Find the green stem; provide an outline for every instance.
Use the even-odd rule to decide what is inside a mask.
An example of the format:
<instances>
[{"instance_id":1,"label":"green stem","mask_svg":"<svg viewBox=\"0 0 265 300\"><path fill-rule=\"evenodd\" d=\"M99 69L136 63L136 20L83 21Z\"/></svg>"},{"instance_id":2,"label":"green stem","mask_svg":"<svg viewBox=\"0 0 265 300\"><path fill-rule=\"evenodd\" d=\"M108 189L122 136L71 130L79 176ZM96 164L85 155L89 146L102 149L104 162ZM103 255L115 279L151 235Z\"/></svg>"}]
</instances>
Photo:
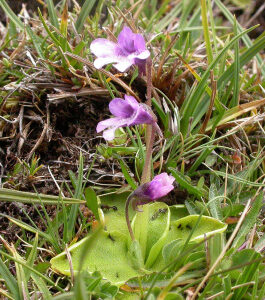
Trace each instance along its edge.
<instances>
[{"instance_id":1,"label":"green stem","mask_svg":"<svg viewBox=\"0 0 265 300\"><path fill-rule=\"evenodd\" d=\"M141 179L141 185L151 180L151 164L152 152L155 136L155 129L152 123L151 125L147 125L146 136L146 157ZM147 80L147 98L146 105L150 107L151 110L151 101L152 81L152 61L150 57L147 60L146 68Z\"/></svg>"},{"instance_id":2,"label":"green stem","mask_svg":"<svg viewBox=\"0 0 265 300\"><path fill-rule=\"evenodd\" d=\"M148 125L147 128L147 137L149 136L147 143L146 153L145 162L142 174L141 181L141 185L150 181L151 179L151 172L152 156L153 146L155 138L155 134L156 130L154 126L155 125Z\"/></svg>"},{"instance_id":3,"label":"green stem","mask_svg":"<svg viewBox=\"0 0 265 300\"><path fill-rule=\"evenodd\" d=\"M146 153L145 162L142 174L141 181L141 185L150 181L151 179L152 152L155 138L156 128L154 124L148 124L146 132ZM135 234L137 239L141 246L143 255L145 254L146 243L147 239L147 229L149 214L149 205L141 206L142 212L137 212L139 221L135 226ZM146 70L147 78L147 98L146 105L151 109L151 102L152 80L152 62L151 58L147 58ZM125 211L126 221L127 225L132 241L135 241L135 237L130 223L129 214L129 207L130 203L133 198L132 194L126 199Z\"/></svg>"},{"instance_id":4,"label":"green stem","mask_svg":"<svg viewBox=\"0 0 265 300\"><path fill-rule=\"evenodd\" d=\"M147 238L148 229L149 215L149 205L144 205L138 208L141 209L141 212L137 212L137 218L138 222L135 225L134 229L136 238L140 245L143 257L145 257ZM146 138L146 153L145 162L142 174L141 181L141 185L150 181L151 179L151 172L152 156L153 144L154 144L156 128L155 128L154 124L149 124L151 125L147 125ZM146 105L151 109L151 102L152 80L152 62L151 58L147 58L147 73L146 71L147 76L147 98Z\"/></svg>"},{"instance_id":5,"label":"green stem","mask_svg":"<svg viewBox=\"0 0 265 300\"><path fill-rule=\"evenodd\" d=\"M147 60L147 66L146 64L147 74L147 98L146 105L148 105L151 109L151 99L152 83L152 61L150 57Z\"/></svg>"}]
</instances>

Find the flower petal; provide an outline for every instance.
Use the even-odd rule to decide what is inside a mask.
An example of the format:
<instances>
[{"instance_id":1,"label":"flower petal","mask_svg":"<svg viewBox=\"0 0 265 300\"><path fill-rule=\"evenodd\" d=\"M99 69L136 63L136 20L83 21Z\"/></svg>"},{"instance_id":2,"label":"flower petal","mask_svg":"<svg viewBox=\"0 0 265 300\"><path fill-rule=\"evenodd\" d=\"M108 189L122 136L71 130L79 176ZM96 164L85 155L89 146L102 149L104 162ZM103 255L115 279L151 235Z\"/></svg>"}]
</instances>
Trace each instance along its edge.
<instances>
[{"instance_id":1,"label":"flower petal","mask_svg":"<svg viewBox=\"0 0 265 300\"><path fill-rule=\"evenodd\" d=\"M136 113L133 117L128 124L129 125L149 124L152 124L154 121L154 119L152 115L145 109L144 105L140 104L139 105Z\"/></svg>"},{"instance_id":2,"label":"flower petal","mask_svg":"<svg viewBox=\"0 0 265 300\"><path fill-rule=\"evenodd\" d=\"M134 34L134 50L138 52L142 52L142 51L146 50L146 46L145 41L142 35L140 34Z\"/></svg>"},{"instance_id":3,"label":"flower petal","mask_svg":"<svg viewBox=\"0 0 265 300\"><path fill-rule=\"evenodd\" d=\"M149 183L145 191L144 192L145 195L150 197L151 200L155 200L160 198L166 195L171 191L174 189L173 183L175 180L176 179L172 176L169 176L168 174L164 172L154 177L154 179L150 182Z\"/></svg>"},{"instance_id":4,"label":"flower petal","mask_svg":"<svg viewBox=\"0 0 265 300\"><path fill-rule=\"evenodd\" d=\"M170 186L160 186L158 189L158 185L156 188L152 188L151 185L148 190L149 190L149 195L151 199L151 200L155 200L165 196L171 191L175 188L174 187L173 185L168 185Z\"/></svg>"},{"instance_id":5,"label":"flower petal","mask_svg":"<svg viewBox=\"0 0 265 300\"><path fill-rule=\"evenodd\" d=\"M128 125L128 119L124 118L120 118L116 117L118 118L114 118L112 119L116 119L115 125L110 128L106 130L104 130L103 135L104 139L110 141L108 140L113 140L115 137L115 132L119 127L123 127Z\"/></svg>"},{"instance_id":6,"label":"flower petal","mask_svg":"<svg viewBox=\"0 0 265 300\"><path fill-rule=\"evenodd\" d=\"M128 54L133 52L135 51L134 46L134 35L135 35L129 27L125 26L118 36L118 43L122 50Z\"/></svg>"},{"instance_id":7,"label":"flower petal","mask_svg":"<svg viewBox=\"0 0 265 300\"><path fill-rule=\"evenodd\" d=\"M99 57L101 58L97 58L94 62L94 65L96 69L100 69L101 68L105 65L110 63L114 63L117 62L118 58L117 60L117 57Z\"/></svg>"},{"instance_id":8,"label":"flower petal","mask_svg":"<svg viewBox=\"0 0 265 300\"><path fill-rule=\"evenodd\" d=\"M92 53L96 55L98 57L109 57L116 56L120 54L120 50L119 46L115 43L106 39L102 38L99 38L95 40L90 44L90 49Z\"/></svg>"},{"instance_id":9,"label":"flower petal","mask_svg":"<svg viewBox=\"0 0 265 300\"><path fill-rule=\"evenodd\" d=\"M134 113L134 109L127 101L120 98L114 98L109 104L109 109L112 114L117 117L128 118Z\"/></svg>"},{"instance_id":10,"label":"flower petal","mask_svg":"<svg viewBox=\"0 0 265 300\"><path fill-rule=\"evenodd\" d=\"M103 133L103 137L105 140L110 141L114 139L115 139L115 132L117 128L118 127L113 127L109 129L104 131Z\"/></svg>"},{"instance_id":11,"label":"flower petal","mask_svg":"<svg viewBox=\"0 0 265 300\"><path fill-rule=\"evenodd\" d=\"M175 179L173 176L169 175L165 172L162 173L154 177L153 181L160 181L163 185L174 184L172 183L176 180Z\"/></svg>"},{"instance_id":12,"label":"flower petal","mask_svg":"<svg viewBox=\"0 0 265 300\"><path fill-rule=\"evenodd\" d=\"M104 130L109 127L113 127L117 125L121 120L121 118L120 117L116 117L114 118L110 118L102 121L98 123L96 129L97 133L98 133Z\"/></svg>"},{"instance_id":13,"label":"flower petal","mask_svg":"<svg viewBox=\"0 0 265 300\"><path fill-rule=\"evenodd\" d=\"M126 95L124 95L125 102L126 100L131 106L135 106L138 107L139 105L138 101L132 96Z\"/></svg>"},{"instance_id":14,"label":"flower petal","mask_svg":"<svg viewBox=\"0 0 265 300\"><path fill-rule=\"evenodd\" d=\"M139 74L142 75L140 74L144 75L146 74L146 70L145 65L146 67L146 59L141 59L135 58L134 61L134 63L138 66Z\"/></svg>"},{"instance_id":15,"label":"flower petal","mask_svg":"<svg viewBox=\"0 0 265 300\"><path fill-rule=\"evenodd\" d=\"M134 57L142 60L143 60L149 57L150 55L150 54L149 50L145 50L141 52L139 52L141 53Z\"/></svg>"},{"instance_id":16,"label":"flower petal","mask_svg":"<svg viewBox=\"0 0 265 300\"><path fill-rule=\"evenodd\" d=\"M134 64L134 59L132 58L124 57L120 56L118 62L117 60L117 64L113 65L117 70L121 72L125 72L130 66Z\"/></svg>"},{"instance_id":17,"label":"flower petal","mask_svg":"<svg viewBox=\"0 0 265 300\"><path fill-rule=\"evenodd\" d=\"M97 126L96 130L98 133L104 130L103 135L104 139L110 141L108 140L113 140L115 137L115 130L120 127L124 127L128 125L128 119L126 118L118 117L114 117L116 118L112 118L99 122ZM105 130L106 128L110 128L106 130Z\"/></svg>"}]
</instances>

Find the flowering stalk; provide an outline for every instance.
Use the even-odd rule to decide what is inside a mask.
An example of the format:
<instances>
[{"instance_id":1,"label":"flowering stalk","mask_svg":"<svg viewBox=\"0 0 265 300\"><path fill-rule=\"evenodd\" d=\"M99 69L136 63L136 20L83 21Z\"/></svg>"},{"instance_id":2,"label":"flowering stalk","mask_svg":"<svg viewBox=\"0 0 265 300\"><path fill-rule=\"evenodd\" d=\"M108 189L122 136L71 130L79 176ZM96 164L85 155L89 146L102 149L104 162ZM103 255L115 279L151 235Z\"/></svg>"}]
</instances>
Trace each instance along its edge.
<instances>
[{"instance_id":1,"label":"flowering stalk","mask_svg":"<svg viewBox=\"0 0 265 300\"><path fill-rule=\"evenodd\" d=\"M155 130L154 125L149 125L147 126L146 141L147 144L146 149L146 153L145 162L142 174L141 180L141 184L143 184L150 181L151 179L151 172L152 156L153 144L154 144L156 128Z\"/></svg>"},{"instance_id":2,"label":"flowering stalk","mask_svg":"<svg viewBox=\"0 0 265 300\"><path fill-rule=\"evenodd\" d=\"M145 184L151 180L152 158L152 154L153 146L155 138L155 128L154 124L150 124L152 125L147 125L146 136L146 152L145 161L142 174L141 181L141 185ZM135 227L135 234L141 246L142 256L145 257L146 246L147 240L147 232L149 216L149 205L141 206L141 209L137 212L138 216L138 221ZM147 87L147 98L146 105L151 109L151 101L152 79L152 61L150 57L148 57L146 65Z\"/></svg>"},{"instance_id":3,"label":"flowering stalk","mask_svg":"<svg viewBox=\"0 0 265 300\"><path fill-rule=\"evenodd\" d=\"M141 179L141 184L143 184L151 180L151 167L152 151L155 138L155 133L156 129L153 123L149 126L147 126L146 135L146 157ZM150 109L151 112L151 100L152 80L152 61L150 57L147 60L146 68L147 70L146 75L147 73L147 99L146 104Z\"/></svg>"},{"instance_id":4,"label":"flowering stalk","mask_svg":"<svg viewBox=\"0 0 265 300\"><path fill-rule=\"evenodd\" d=\"M132 229L129 217L129 206L132 199L132 192L127 199L126 202L125 207L125 211L126 221L130 236L131 236L132 241L135 241L135 237Z\"/></svg>"}]
</instances>

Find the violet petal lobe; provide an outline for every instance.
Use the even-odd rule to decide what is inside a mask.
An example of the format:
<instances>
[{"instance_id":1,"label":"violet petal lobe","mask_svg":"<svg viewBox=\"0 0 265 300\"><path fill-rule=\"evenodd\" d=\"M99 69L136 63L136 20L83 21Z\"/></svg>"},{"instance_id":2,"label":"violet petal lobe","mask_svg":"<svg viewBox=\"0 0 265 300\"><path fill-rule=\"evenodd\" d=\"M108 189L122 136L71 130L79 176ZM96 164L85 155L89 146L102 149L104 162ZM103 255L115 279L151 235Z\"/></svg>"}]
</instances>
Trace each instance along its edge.
<instances>
[{"instance_id":1,"label":"violet petal lobe","mask_svg":"<svg viewBox=\"0 0 265 300\"><path fill-rule=\"evenodd\" d=\"M146 110L144 105L139 104L138 108L136 112L132 117L129 123L129 125L150 124L152 124L154 121L154 119L152 115Z\"/></svg>"},{"instance_id":2,"label":"violet petal lobe","mask_svg":"<svg viewBox=\"0 0 265 300\"><path fill-rule=\"evenodd\" d=\"M99 132L103 131L103 138L108 141L110 141L114 139L115 137L115 131L120 127L128 126L127 125L127 120L126 118L116 117L114 118L112 118L99 122L96 129L98 133ZM107 128L109 129L106 129Z\"/></svg>"},{"instance_id":3,"label":"violet petal lobe","mask_svg":"<svg viewBox=\"0 0 265 300\"><path fill-rule=\"evenodd\" d=\"M120 62L120 57L121 51L118 45L115 43L106 39L102 38L98 38L91 43L90 48L91 51L95 56L96 54L97 58L94 62L94 66L98 69L109 63L116 63Z\"/></svg>"},{"instance_id":4,"label":"violet petal lobe","mask_svg":"<svg viewBox=\"0 0 265 300\"><path fill-rule=\"evenodd\" d=\"M103 38L99 38L95 40L90 44L90 49L92 53L96 55L98 57L110 57L114 56L115 57L119 55L120 54L120 50L118 45L115 43L106 39Z\"/></svg>"},{"instance_id":5,"label":"violet petal lobe","mask_svg":"<svg viewBox=\"0 0 265 300\"><path fill-rule=\"evenodd\" d=\"M117 124L120 124L120 122L123 122L124 118L118 117L114 117L116 118L110 118L99 122L97 125L96 129L97 133L98 133L106 129L107 128L112 127L116 127Z\"/></svg>"},{"instance_id":6,"label":"violet petal lobe","mask_svg":"<svg viewBox=\"0 0 265 300\"><path fill-rule=\"evenodd\" d=\"M121 72L125 72L128 68L134 64L134 58L132 58L124 56L120 56L119 59L116 64L113 65L117 70Z\"/></svg>"},{"instance_id":7,"label":"violet petal lobe","mask_svg":"<svg viewBox=\"0 0 265 300\"><path fill-rule=\"evenodd\" d=\"M142 35L140 34L135 34L134 37L134 50L138 52L141 52L146 50L146 46L145 41Z\"/></svg>"},{"instance_id":8,"label":"violet petal lobe","mask_svg":"<svg viewBox=\"0 0 265 300\"><path fill-rule=\"evenodd\" d=\"M127 101L120 98L114 98L109 104L109 109L112 114L117 117L128 118L134 113L135 108L133 108L131 104Z\"/></svg>"},{"instance_id":9,"label":"violet petal lobe","mask_svg":"<svg viewBox=\"0 0 265 300\"><path fill-rule=\"evenodd\" d=\"M122 30L118 36L118 44L124 52L124 54L128 55L129 54L135 52L135 48L134 47L135 43L134 42L134 37L135 35L129 27L125 26Z\"/></svg>"},{"instance_id":10,"label":"violet petal lobe","mask_svg":"<svg viewBox=\"0 0 265 300\"><path fill-rule=\"evenodd\" d=\"M112 57L105 57L103 58L99 58L95 59L94 63L94 67L97 69L99 69L103 67L103 66L108 64L110 63L114 63L118 60L116 58Z\"/></svg>"},{"instance_id":11,"label":"violet petal lobe","mask_svg":"<svg viewBox=\"0 0 265 300\"><path fill-rule=\"evenodd\" d=\"M149 50L144 50L138 54L136 54L134 59L139 59L143 60L147 59L150 55L150 54Z\"/></svg>"},{"instance_id":12,"label":"violet petal lobe","mask_svg":"<svg viewBox=\"0 0 265 300\"><path fill-rule=\"evenodd\" d=\"M114 140L115 138L115 132L117 128L115 127L111 127L113 128L110 128L106 130L104 130L103 134L103 138L108 141Z\"/></svg>"},{"instance_id":13,"label":"violet petal lobe","mask_svg":"<svg viewBox=\"0 0 265 300\"><path fill-rule=\"evenodd\" d=\"M167 195L168 193L174 189L173 183L175 180L174 176L169 176L168 174L164 172L159 175L155 176L153 180L146 185L142 193L144 198L149 197L150 201L153 201Z\"/></svg>"},{"instance_id":14,"label":"violet petal lobe","mask_svg":"<svg viewBox=\"0 0 265 300\"><path fill-rule=\"evenodd\" d=\"M129 104L130 103L131 106L138 107L139 103L138 102L133 96L125 95L124 96L125 102L126 100Z\"/></svg>"}]
</instances>

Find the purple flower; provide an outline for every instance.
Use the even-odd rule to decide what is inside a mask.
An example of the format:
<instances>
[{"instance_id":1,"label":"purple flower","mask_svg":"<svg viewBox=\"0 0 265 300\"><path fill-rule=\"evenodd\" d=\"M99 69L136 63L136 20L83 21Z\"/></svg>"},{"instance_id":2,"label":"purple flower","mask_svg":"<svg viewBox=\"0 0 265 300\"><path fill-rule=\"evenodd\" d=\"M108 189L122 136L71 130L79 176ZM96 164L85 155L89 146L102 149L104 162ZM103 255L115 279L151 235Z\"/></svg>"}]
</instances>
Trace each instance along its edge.
<instances>
[{"instance_id":1,"label":"purple flower","mask_svg":"<svg viewBox=\"0 0 265 300\"><path fill-rule=\"evenodd\" d=\"M97 58L94 62L94 66L98 69L109 63L115 63L114 67L121 72L126 71L130 66L134 64L138 65L142 72L143 72L146 59L150 56L150 52L146 48L144 39L142 35L133 33L130 28L125 26L118 36L118 44L103 38L99 38L95 40L91 43L90 48L91 52L97 56Z\"/></svg>"},{"instance_id":2,"label":"purple flower","mask_svg":"<svg viewBox=\"0 0 265 300\"><path fill-rule=\"evenodd\" d=\"M124 127L133 125L146 124L151 124L155 123L155 117L148 111L148 107L146 105L138 103L134 97L125 95L125 99L118 98L114 98L109 104L109 111L116 117L99 122L96 129L97 133L103 131L103 137L107 140L113 140L115 137L115 130L120 127Z\"/></svg>"},{"instance_id":3,"label":"purple flower","mask_svg":"<svg viewBox=\"0 0 265 300\"><path fill-rule=\"evenodd\" d=\"M136 210L137 210L137 206L146 204L150 202L154 201L162 197L167 195L168 193L174 189L173 183L176 179L172 176L169 176L168 174L164 172L154 177L152 181L144 184L140 186L133 192L131 197L135 200L132 201L132 207Z\"/></svg>"}]
</instances>

